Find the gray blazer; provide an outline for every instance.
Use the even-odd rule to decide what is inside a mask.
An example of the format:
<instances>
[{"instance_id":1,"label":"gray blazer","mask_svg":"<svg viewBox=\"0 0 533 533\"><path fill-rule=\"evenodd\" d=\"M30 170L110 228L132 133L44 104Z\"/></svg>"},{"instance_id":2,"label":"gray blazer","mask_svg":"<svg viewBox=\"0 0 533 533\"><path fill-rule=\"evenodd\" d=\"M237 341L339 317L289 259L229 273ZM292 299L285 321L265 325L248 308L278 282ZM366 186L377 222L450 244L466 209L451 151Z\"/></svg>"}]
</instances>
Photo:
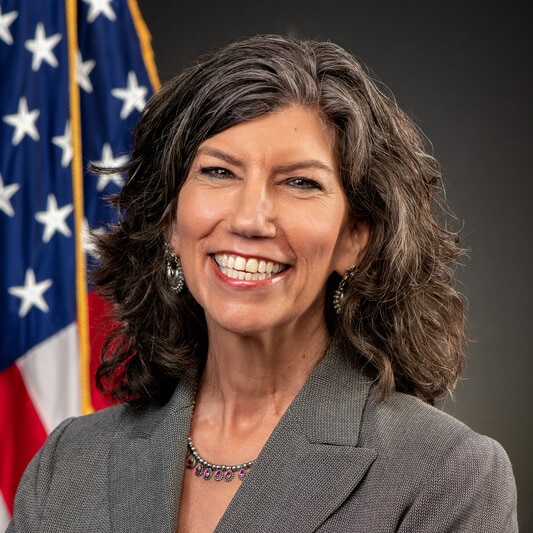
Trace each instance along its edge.
<instances>
[{"instance_id":1,"label":"gray blazer","mask_svg":"<svg viewBox=\"0 0 533 533\"><path fill-rule=\"evenodd\" d=\"M384 402L369 394L371 386L341 350L331 347L279 422L246 479L242 483L218 525L216 532L359 532L363 533L414 532L517 532L515 483L508 457L498 443L476 433L453 418L408 395L397 393ZM193 383L182 379L167 406L134 414L120 406L79 418L67 420L56 429L26 470L16 497L14 517L7 532L125 532L175 532L192 406ZM213 483L198 478L198 483Z\"/></svg>"}]
</instances>

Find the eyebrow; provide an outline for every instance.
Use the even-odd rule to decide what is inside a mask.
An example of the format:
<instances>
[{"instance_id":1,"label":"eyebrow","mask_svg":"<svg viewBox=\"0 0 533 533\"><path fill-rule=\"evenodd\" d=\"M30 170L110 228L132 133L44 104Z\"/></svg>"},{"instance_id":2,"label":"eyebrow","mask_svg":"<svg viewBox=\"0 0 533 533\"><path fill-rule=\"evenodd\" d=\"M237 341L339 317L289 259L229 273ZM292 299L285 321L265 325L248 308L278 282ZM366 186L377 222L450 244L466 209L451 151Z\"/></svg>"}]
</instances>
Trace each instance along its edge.
<instances>
[{"instance_id":1,"label":"eyebrow","mask_svg":"<svg viewBox=\"0 0 533 533\"><path fill-rule=\"evenodd\" d=\"M321 161L316 159L310 159L308 160L298 161L290 164L277 166L274 170L279 173L289 173L303 169L319 169L327 172L333 175L334 171L332 168ZM215 157L241 168L244 166L243 162L238 158L228 153L215 148L207 147L202 147L197 150L197 155L205 154Z\"/></svg>"}]
</instances>

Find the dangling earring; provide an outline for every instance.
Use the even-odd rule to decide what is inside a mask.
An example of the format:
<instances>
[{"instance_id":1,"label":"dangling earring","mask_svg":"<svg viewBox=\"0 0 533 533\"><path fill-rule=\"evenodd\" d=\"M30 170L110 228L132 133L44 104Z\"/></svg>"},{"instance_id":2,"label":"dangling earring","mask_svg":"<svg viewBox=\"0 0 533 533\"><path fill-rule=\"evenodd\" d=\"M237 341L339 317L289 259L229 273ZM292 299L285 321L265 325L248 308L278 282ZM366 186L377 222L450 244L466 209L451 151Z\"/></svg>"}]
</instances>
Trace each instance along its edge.
<instances>
[{"instance_id":1,"label":"dangling earring","mask_svg":"<svg viewBox=\"0 0 533 533\"><path fill-rule=\"evenodd\" d=\"M183 271L180 258L176 256L168 244L165 245L166 269L166 275L167 281L171 289L177 293L177 294L181 292L184 286L185 282Z\"/></svg>"},{"instance_id":2,"label":"dangling earring","mask_svg":"<svg viewBox=\"0 0 533 533\"><path fill-rule=\"evenodd\" d=\"M348 269L345 273L333 295L333 307L337 314L339 314L341 310L341 305L344 298L344 289L349 279L353 277L357 271L357 266L355 265Z\"/></svg>"}]
</instances>

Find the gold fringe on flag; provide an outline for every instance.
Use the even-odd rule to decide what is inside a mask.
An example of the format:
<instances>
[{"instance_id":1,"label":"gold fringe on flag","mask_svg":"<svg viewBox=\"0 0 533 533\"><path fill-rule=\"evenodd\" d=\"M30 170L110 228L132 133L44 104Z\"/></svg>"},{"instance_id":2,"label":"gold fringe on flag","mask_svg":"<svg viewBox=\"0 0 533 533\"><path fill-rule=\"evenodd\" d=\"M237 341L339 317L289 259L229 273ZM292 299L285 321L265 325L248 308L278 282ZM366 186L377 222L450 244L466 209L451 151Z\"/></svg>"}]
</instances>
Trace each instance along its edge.
<instances>
[{"instance_id":1,"label":"gold fringe on flag","mask_svg":"<svg viewBox=\"0 0 533 533\"><path fill-rule=\"evenodd\" d=\"M153 50L151 44L151 34L143 19L138 5L137 0L128 0L129 8L140 43L141 51L144 63L151 83L154 91L157 91L160 87L160 82L155 62Z\"/></svg>"}]
</instances>

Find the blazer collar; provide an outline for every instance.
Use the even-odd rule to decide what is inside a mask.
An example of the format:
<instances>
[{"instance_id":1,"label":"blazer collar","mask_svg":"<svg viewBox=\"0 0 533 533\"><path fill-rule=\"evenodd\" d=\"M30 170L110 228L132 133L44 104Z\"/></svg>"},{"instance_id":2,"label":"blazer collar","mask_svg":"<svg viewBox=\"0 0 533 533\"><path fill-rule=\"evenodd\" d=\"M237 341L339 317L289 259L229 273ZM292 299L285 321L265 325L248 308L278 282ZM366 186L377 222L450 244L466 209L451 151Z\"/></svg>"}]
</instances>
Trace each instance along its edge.
<instances>
[{"instance_id":1,"label":"blazer collar","mask_svg":"<svg viewBox=\"0 0 533 533\"><path fill-rule=\"evenodd\" d=\"M364 378L344 352L334 343L328 350L276 427L250 472L231 502L217 527L216 532L257 531L313 531L342 504L360 482L377 455L374 449L357 447L363 411L372 383Z\"/></svg>"}]
</instances>

